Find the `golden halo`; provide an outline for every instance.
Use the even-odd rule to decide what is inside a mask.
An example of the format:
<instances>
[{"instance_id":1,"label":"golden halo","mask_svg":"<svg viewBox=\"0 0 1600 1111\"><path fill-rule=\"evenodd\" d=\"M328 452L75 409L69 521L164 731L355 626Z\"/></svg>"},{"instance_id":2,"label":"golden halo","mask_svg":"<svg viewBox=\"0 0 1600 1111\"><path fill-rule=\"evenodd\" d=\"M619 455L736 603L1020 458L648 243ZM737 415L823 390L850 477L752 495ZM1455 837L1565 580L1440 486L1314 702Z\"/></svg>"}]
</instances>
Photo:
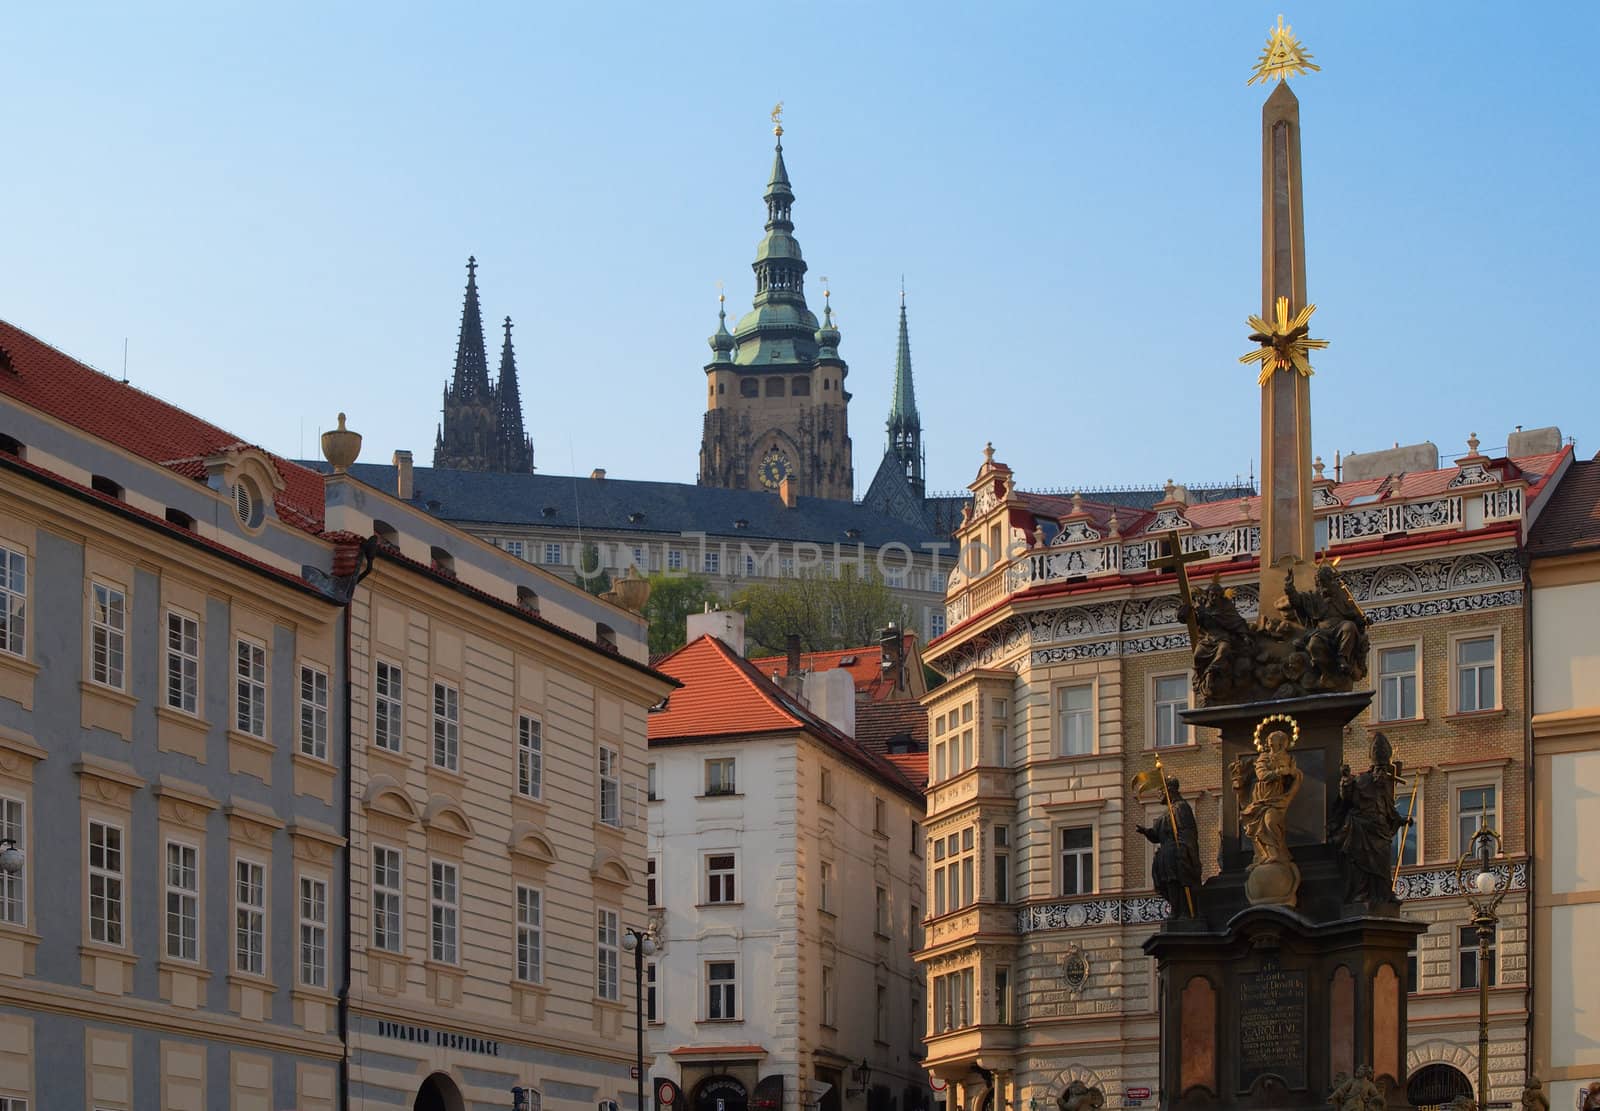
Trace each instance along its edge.
<instances>
[{"instance_id":1,"label":"golden halo","mask_svg":"<svg viewBox=\"0 0 1600 1111\"><path fill-rule=\"evenodd\" d=\"M1286 723L1290 732L1290 742L1288 747L1292 749L1298 741L1299 735L1299 728L1297 722L1290 714L1274 714L1263 718L1254 731L1253 741L1255 749L1259 752L1263 751L1262 740L1262 732L1270 724L1274 722Z\"/></svg>"}]
</instances>

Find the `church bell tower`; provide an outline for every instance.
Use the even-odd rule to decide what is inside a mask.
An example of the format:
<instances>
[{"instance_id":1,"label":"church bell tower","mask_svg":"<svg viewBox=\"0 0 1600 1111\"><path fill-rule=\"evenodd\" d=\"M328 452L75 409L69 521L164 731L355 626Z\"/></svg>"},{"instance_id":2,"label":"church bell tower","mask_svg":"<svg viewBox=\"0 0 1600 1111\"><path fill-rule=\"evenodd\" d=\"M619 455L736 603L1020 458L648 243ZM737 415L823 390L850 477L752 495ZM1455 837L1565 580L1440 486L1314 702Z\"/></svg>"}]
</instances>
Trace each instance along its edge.
<instances>
[{"instance_id":1,"label":"church bell tower","mask_svg":"<svg viewBox=\"0 0 1600 1111\"><path fill-rule=\"evenodd\" d=\"M781 105L773 112L774 132L779 139L765 197L767 221L753 266L757 286L752 309L728 332L725 305L719 306L719 327L709 341L714 356L706 366L707 402L700 459L699 484L723 488L775 490L788 477L799 495L848 500L853 497L853 470L847 418L846 364L838 355L839 334L826 301L821 325L805 303L804 278L807 267L793 232L791 209L794 198L783 157Z\"/></svg>"}]
</instances>

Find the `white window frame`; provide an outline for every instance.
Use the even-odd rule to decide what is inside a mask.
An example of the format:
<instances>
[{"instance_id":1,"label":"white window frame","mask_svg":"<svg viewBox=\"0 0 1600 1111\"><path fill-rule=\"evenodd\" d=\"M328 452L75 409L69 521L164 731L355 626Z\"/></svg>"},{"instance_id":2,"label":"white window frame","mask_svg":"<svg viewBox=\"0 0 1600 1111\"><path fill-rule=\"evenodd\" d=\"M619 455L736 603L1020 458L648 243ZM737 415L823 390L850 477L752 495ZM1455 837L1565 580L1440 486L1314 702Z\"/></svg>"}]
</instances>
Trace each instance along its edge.
<instances>
[{"instance_id":1,"label":"white window frame","mask_svg":"<svg viewBox=\"0 0 1600 1111\"><path fill-rule=\"evenodd\" d=\"M1475 630L1465 630L1451 634L1448 639L1450 679L1450 705L1452 714L1489 713L1500 711L1503 707L1503 657L1500 630L1497 626ZM1463 708L1461 697L1461 680L1464 667L1459 661L1458 654L1462 643L1487 639L1492 642L1492 660L1486 665L1479 664L1467 665L1477 671L1486 666L1493 669L1493 705Z\"/></svg>"},{"instance_id":2,"label":"white window frame","mask_svg":"<svg viewBox=\"0 0 1600 1111\"><path fill-rule=\"evenodd\" d=\"M976 861L977 857L977 840L975 826L968 824L940 833L931 839L933 894L933 916L938 917L961 910L977 901Z\"/></svg>"},{"instance_id":3,"label":"white window frame","mask_svg":"<svg viewBox=\"0 0 1600 1111\"><path fill-rule=\"evenodd\" d=\"M374 666L373 703L373 744L383 750L398 753L404 750L404 671L401 666L379 658Z\"/></svg>"},{"instance_id":4,"label":"white window frame","mask_svg":"<svg viewBox=\"0 0 1600 1111\"><path fill-rule=\"evenodd\" d=\"M542 737L542 720L537 714L521 713L518 719L518 792L521 796L537 801L542 800L543 764Z\"/></svg>"},{"instance_id":5,"label":"white window frame","mask_svg":"<svg viewBox=\"0 0 1600 1111\"><path fill-rule=\"evenodd\" d=\"M646 860L646 906L650 909L656 909L662 907L662 889L661 856L653 855Z\"/></svg>"},{"instance_id":6,"label":"white window frame","mask_svg":"<svg viewBox=\"0 0 1600 1111\"><path fill-rule=\"evenodd\" d=\"M836 998L837 990L835 976L835 969L832 965L824 964L821 970L821 992L822 1010L821 1025L831 1028L836 1027Z\"/></svg>"},{"instance_id":7,"label":"white window frame","mask_svg":"<svg viewBox=\"0 0 1600 1111\"><path fill-rule=\"evenodd\" d=\"M1421 638L1390 641L1373 645L1370 669L1376 694L1371 712L1373 722L1387 724L1424 720L1424 670L1422 666L1423 652ZM1408 716L1385 717L1384 710L1386 680L1392 677L1398 680L1403 710L1403 679L1408 676L1412 679L1415 712ZM1385 674L1383 670L1383 652L1410 649L1413 653L1411 670Z\"/></svg>"},{"instance_id":8,"label":"white window frame","mask_svg":"<svg viewBox=\"0 0 1600 1111\"><path fill-rule=\"evenodd\" d=\"M1487 823L1498 832L1505 802L1501 781L1497 776L1493 779L1479 778L1451 782L1450 789L1452 857L1457 858L1471 847L1468 839L1463 837L1463 826L1467 813L1463 805L1463 796L1467 791L1491 790L1494 796L1492 808L1486 811L1480 807L1472 812L1478 815L1477 829ZM1483 816L1487 812L1490 820L1486 823Z\"/></svg>"},{"instance_id":9,"label":"white window frame","mask_svg":"<svg viewBox=\"0 0 1600 1111\"><path fill-rule=\"evenodd\" d=\"M5 545L0 545L0 652L26 659L27 606L28 553Z\"/></svg>"},{"instance_id":10,"label":"white window frame","mask_svg":"<svg viewBox=\"0 0 1600 1111\"><path fill-rule=\"evenodd\" d=\"M1477 938L1476 926L1469 924L1463 924L1458 921L1454 924L1456 929L1455 958L1453 972L1453 985L1456 990L1474 990L1478 989ZM1491 989L1500 986L1501 939L1498 924L1494 929L1490 944L1489 980ZM1469 946L1461 940L1471 930L1470 951L1472 955L1472 982L1468 983L1463 973L1462 956L1469 951Z\"/></svg>"},{"instance_id":11,"label":"white window frame","mask_svg":"<svg viewBox=\"0 0 1600 1111\"><path fill-rule=\"evenodd\" d=\"M819 781L818 802L831 808L833 806L834 790L833 778L831 769L824 767L819 770Z\"/></svg>"},{"instance_id":12,"label":"white window frame","mask_svg":"<svg viewBox=\"0 0 1600 1111\"><path fill-rule=\"evenodd\" d=\"M598 821L602 824L616 828L622 827L620 781L621 777L620 750L613 746L602 744L597 747L597 793L596 800Z\"/></svg>"},{"instance_id":13,"label":"white window frame","mask_svg":"<svg viewBox=\"0 0 1600 1111\"><path fill-rule=\"evenodd\" d=\"M684 567L684 554L682 550L675 548L669 548L667 551L667 569L670 571L681 571Z\"/></svg>"},{"instance_id":14,"label":"white window frame","mask_svg":"<svg viewBox=\"0 0 1600 1111\"><path fill-rule=\"evenodd\" d=\"M1007 903L1011 901L1010 880L1010 826L1006 824L996 824L991 826L990 834L991 846L991 871L990 884L993 901L997 903Z\"/></svg>"},{"instance_id":15,"label":"white window frame","mask_svg":"<svg viewBox=\"0 0 1600 1111\"><path fill-rule=\"evenodd\" d=\"M235 638L234 669L234 704L233 727L237 732L264 739L267 734L267 690L268 676L267 649L265 644L250 637L240 636Z\"/></svg>"},{"instance_id":16,"label":"white window frame","mask_svg":"<svg viewBox=\"0 0 1600 1111\"><path fill-rule=\"evenodd\" d=\"M1010 743L1010 725L1009 700L1005 698L991 698L992 719L990 732L994 742L991 763L996 766L1009 767L1013 760Z\"/></svg>"},{"instance_id":17,"label":"white window frame","mask_svg":"<svg viewBox=\"0 0 1600 1111\"><path fill-rule=\"evenodd\" d=\"M645 1005L645 1020L647 1025L662 1025L664 1021L664 996L661 990L660 963L655 959L648 959L643 964L645 981L643 992Z\"/></svg>"},{"instance_id":18,"label":"white window frame","mask_svg":"<svg viewBox=\"0 0 1600 1111\"><path fill-rule=\"evenodd\" d=\"M596 971L595 992L597 997L603 1001L616 1002L620 1000L620 940L619 911L600 906L596 911Z\"/></svg>"},{"instance_id":19,"label":"white window frame","mask_svg":"<svg viewBox=\"0 0 1600 1111\"><path fill-rule=\"evenodd\" d=\"M299 750L302 755L324 761L328 760L329 714L329 676L327 671L303 661L299 666Z\"/></svg>"},{"instance_id":20,"label":"white window frame","mask_svg":"<svg viewBox=\"0 0 1600 1111\"><path fill-rule=\"evenodd\" d=\"M374 843L372 850L372 888L373 892L371 932L373 948L383 952L404 953L404 855L401 849Z\"/></svg>"},{"instance_id":21,"label":"white window frame","mask_svg":"<svg viewBox=\"0 0 1600 1111\"><path fill-rule=\"evenodd\" d=\"M165 666L163 703L168 709L198 717L200 701L199 687L201 650L200 625L198 617L178 609L168 608L165 615L164 636L164 656Z\"/></svg>"},{"instance_id":22,"label":"white window frame","mask_svg":"<svg viewBox=\"0 0 1600 1111\"><path fill-rule=\"evenodd\" d=\"M178 839L167 839L164 844L163 861L164 906L163 911L164 959L194 963L200 961L200 855L198 846Z\"/></svg>"},{"instance_id":23,"label":"white window frame","mask_svg":"<svg viewBox=\"0 0 1600 1111\"><path fill-rule=\"evenodd\" d=\"M297 878L298 929L298 979L302 986L326 990L328 981L328 882L324 877L302 873Z\"/></svg>"},{"instance_id":24,"label":"white window frame","mask_svg":"<svg viewBox=\"0 0 1600 1111\"><path fill-rule=\"evenodd\" d=\"M521 982L538 984L543 982L543 889L531 885L517 884L515 892L516 935L515 976Z\"/></svg>"},{"instance_id":25,"label":"white window frame","mask_svg":"<svg viewBox=\"0 0 1600 1111\"><path fill-rule=\"evenodd\" d=\"M1192 701L1192 683L1188 671L1178 671L1151 675L1149 682L1147 705L1150 713L1147 748L1179 748L1193 743L1191 728L1178 717L1178 710L1190 708ZM1158 699L1157 695L1161 680L1180 679L1184 695L1181 704L1171 699ZM1164 744L1160 739L1163 715L1166 707L1171 707L1172 740Z\"/></svg>"},{"instance_id":26,"label":"white window frame","mask_svg":"<svg viewBox=\"0 0 1600 1111\"><path fill-rule=\"evenodd\" d=\"M14 873L0 872L0 922L25 928L28 924L27 911L27 875L25 871ZM13 795L0 795L0 838L12 841L17 849L23 852L26 862L27 842L27 800Z\"/></svg>"},{"instance_id":27,"label":"white window frame","mask_svg":"<svg viewBox=\"0 0 1600 1111\"><path fill-rule=\"evenodd\" d=\"M996 1024L1007 1025L1012 1021L1013 985L1011 981L1011 965L1003 964L993 968L992 981Z\"/></svg>"},{"instance_id":28,"label":"white window frame","mask_svg":"<svg viewBox=\"0 0 1600 1111\"><path fill-rule=\"evenodd\" d=\"M564 545L560 542L546 541L543 546L543 563L547 565L564 565Z\"/></svg>"},{"instance_id":29,"label":"white window frame","mask_svg":"<svg viewBox=\"0 0 1600 1111\"><path fill-rule=\"evenodd\" d=\"M704 759L704 793L707 797L716 796L733 795L737 793L737 761L735 757L716 757Z\"/></svg>"},{"instance_id":30,"label":"white window frame","mask_svg":"<svg viewBox=\"0 0 1600 1111\"><path fill-rule=\"evenodd\" d=\"M265 863L246 856L236 856L233 861L232 878L234 914L233 972L265 977L267 973L268 940L267 935L267 867Z\"/></svg>"},{"instance_id":31,"label":"white window frame","mask_svg":"<svg viewBox=\"0 0 1600 1111\"><path fill-rule=\"evenodd\" d=\"M430 959L436 962L455 965L459 963L460 953L459 923L460 917L460 868L456 862L435 859L430 861L429 880Z\"/></svg>"},{"instance_id":32,"label":"white window frame","mask_svg":"<svg viewBox=\"0 0 1600 1111\"><path fill-rule=\"evenodd\" d=\"M740 864L738 850L730 849L702 852L703 899L704 905L738 905L741 886L738 876Z\"/></svg>"},{"instance_id":33,"label":"white window frame","mask_svg":"<svg viewBox=\"0 0 1600 1111\"><path fill-rule=\"evenodd\" d=\"M1085 815L1082 819L1073 821L1062 821L1055 824L1052 830L1052 847L1054 854L1055 886L1060 897L1073 897L1099 893L1098 871L1100 866L1099 837L1099 823ZM1064 835L1070 831L1085 830L1090 833L1090 844L1086 850L1081 847L1072 850L1072 855L1080 860L1076 868L1080 883L1079 890L1068 892L1066 881L1066 858L1068 851L1063 843ZM1085 850L1088 854L1088 888L1081 886L1084 873L1082 858Z\"/></svg>"},{"instance_id":34,"label":"white window frame","mask_svg":"<svg viewBox=\"0 0 1600 1111\"><path fill-rule=\"evenodd\" d=\"M737 959L730 955L704 958L702 966L704 990L703 996L704 1020L708 1022L733 1022L740 1021L742 1011L739 998L739 972ZM727 966L731 971L731 976L713 979L713 966Z\"/></svg>"},{"instance_id":35,"label":"white window frame","mask_svg":"<svg viewBox=\"0 0 1600 1111\"><path fill-rule=\"evenodd\" d=\"M824 912L833 914L833 865L831 861L820 861L819 878L819 909Z\"/></svg>"},{"instance_id":36,"label":"white window frame","mask_svg":"<svg viewBox=\"0 0 1600 1111\"><path fill-rule=\"evenodd\" d=\"M95 684L117 690L125 690L126 680L127 592L116 586L91 578L89 597L90 654L90 680Z\"/></svg>"},{"instance_id":37,"label":"white window frame","mask_svg":"<svg viewBox=\"0 0 1600 1111\"><path fill-rule=\"evenodd\" d=\"M875 898L874 905L875 920L874 927L876 935L887 938L890 933L890 917L889 894L886 886L879 884L874 889Z\"/></svg>"},{"instance_id":38,"label":"white window frame","mask_svg":"<svg viewBox=\"0 0 1600 1111\"><path fill-rule=\"evenodd\" d=\"M1413 825L1401 828L1395 835L1394 842L1397 852L1401 852L1406 839L1414 839L1416 858L1411 864L1401 862L1400 867L1416 867L1425 863L1425 820L1426 798L1424 773L1414 769L1408 769L1412 783L1402 791L1397 792L1396 809L1401 816L1411 816ZM1409 794L1415 800L1414 807L1401 805L1399 795Z\"/></svg>"},{"instance_id":39,"label":"white window frame","mask_svg":"<svg viewBox=\"0 0 1600 1111\"><path fill-rule=\"evenodd\" d=\"M87 821L86 852L89 939L95 943L122 948L126 948L126 904L127 846L126 830L122 824L92 815ZM96 846L95 832L97 828L104 832ZM115 844L104 834L115 833ZM95 864L97 847L101 863ZM102 909L96 914L97 902Z\"/></svg>"},{"instance_id":40,"label":"white window frame","mask_svg":"<svg viewBox=\"0 0 1600 1111\"><path fill-rule=\"evenodd\" d=\"M889 1037L889 1018L888 989L886 985L880 983L875 986L875 1018L874 1031L875 1041L881 1044L887 1044Z\"/></svg>"},{"instance_id":41,"label":"white window frame","mask_svg":"<svg viewBox=\"0 0 1600 1111\"><path fill-rule=\"evenodd\" d=\"M1097 753L1098 739L1096 725L1097 715L1098 685L1093 682L1059 684L1053 691L1053 703L1055 718L1055 735L1054 756L1061 757L1090 756ZM1087 735L1087 746L1080 751L1069 750L1069 731L1066 720L1068 710L1065 705L1066 699L1072 692L1087 692L1088 704L1087 708L1070 710L1075 719L1081 716L1081 724Z\"/></svg>"},{"instance_id":42,"label":"white window frame","mask_svg":"<svg viewBox=\"0 0 1600 1111\"><path fill-rule=\"evenodd\" d=\"M456 685L442 680L434 680L432 684L432 721L430 758L433 766L451 772L459 772L460 762L460 690Z\"/></svg>"},{"instance_id":43,"label":"white window frame","mask_svg":"<svg viewBox=\"0 0 1600 1111\"><path fill-rule=\"evenodd\" d=\"M721 550L707 547L702 554L702 573L709 575L720 575Z\"/></svg>"}]
</instances>

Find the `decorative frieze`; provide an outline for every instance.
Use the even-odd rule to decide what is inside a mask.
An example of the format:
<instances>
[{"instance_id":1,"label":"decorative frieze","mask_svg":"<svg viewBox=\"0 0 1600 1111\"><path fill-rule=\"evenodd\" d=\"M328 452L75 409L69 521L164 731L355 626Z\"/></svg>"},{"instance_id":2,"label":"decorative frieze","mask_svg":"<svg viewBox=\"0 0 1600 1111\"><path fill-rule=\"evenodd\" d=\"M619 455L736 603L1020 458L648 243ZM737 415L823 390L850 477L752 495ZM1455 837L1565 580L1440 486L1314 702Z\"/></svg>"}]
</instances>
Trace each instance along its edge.
<instances>
[{"instance_id":1,"label":"decorative frieze","mask_svg":"<svg viewBox=\"0 0 1600 1111\"><path fill-rule=\"evenodd\" d=\"M1017 929L1021 935L1043 930L1076 929L1112 925L1133 925L1159 923L1168 916L1171 907L1159 894L1035 905L1022 908L1017 914Z\"/></svg>"}]
</instances>

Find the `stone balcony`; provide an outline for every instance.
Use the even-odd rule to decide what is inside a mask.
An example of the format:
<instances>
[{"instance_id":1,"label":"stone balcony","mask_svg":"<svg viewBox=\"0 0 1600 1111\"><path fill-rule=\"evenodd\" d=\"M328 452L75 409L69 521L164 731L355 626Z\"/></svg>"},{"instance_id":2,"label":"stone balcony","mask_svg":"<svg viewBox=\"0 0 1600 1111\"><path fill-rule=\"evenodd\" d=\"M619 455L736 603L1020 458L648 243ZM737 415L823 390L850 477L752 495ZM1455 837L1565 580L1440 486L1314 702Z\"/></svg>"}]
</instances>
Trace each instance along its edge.
<instances>
[{"instance_id":1,"label":"stone balcony","mask_svg":"<svg viewBox=\"0 0 1600 1111\"><path fill-rule=\"evenodd\" d=\"M938 816L985 799L1010 799L1014 797L1015 774L1011 769L981 765L927 788L927 813L930 820Z\"/></svg>"},{"instance_id":2,"label":"stone balcony","mask_svg":"<svg viewBox=\"0 0 1600 1111\"><path fill-rule=\"evenodd\" d=\"M917 954L919 960L930 959L950 950L983 938L989 944L1004 943L1005 939L1017 937L1019 920L1016 908L1007 904L979 903L939 917L927 923L924 928L923 947Z\"/></svg>"}]
</instances>

